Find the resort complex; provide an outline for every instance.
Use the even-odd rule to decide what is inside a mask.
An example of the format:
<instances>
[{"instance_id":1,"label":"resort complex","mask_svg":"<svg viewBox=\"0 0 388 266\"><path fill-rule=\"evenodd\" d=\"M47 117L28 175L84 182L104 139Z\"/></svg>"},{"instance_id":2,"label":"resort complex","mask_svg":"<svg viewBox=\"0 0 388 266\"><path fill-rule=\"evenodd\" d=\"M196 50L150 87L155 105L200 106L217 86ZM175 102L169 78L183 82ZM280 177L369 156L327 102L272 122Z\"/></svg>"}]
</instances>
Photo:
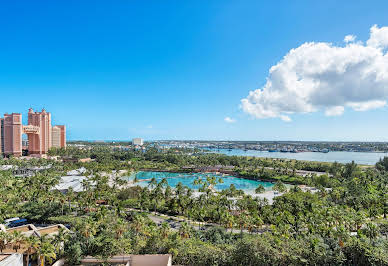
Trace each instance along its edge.
<instances>
[{"instance_id":1,"label":"resort complex","mask_svg":"<svg viewBox=\"0 0 388 266\"><path fill-rule=\"evenodd\" d=\"M2 1L0 15L0 266L327 266L388 266L388 0L357 1L168 1L87 1Z\"/></svg>"},{"instance_id":2,"label":"resort complex","mask_svg":"<svg viewBox=\"0 0 388 266\"><path fill-rule=\"evenodd\" d=\"M0 158L0 232L0 265L91 265L312 265L387 265L388 209L388 157L382 158L373 165L360 166L352 162L344 164L338 163L225 155L196 148L160 147L151 142L144 142L141 150L130 141L117 143L111 142L69 141L66 149L49 149L49 158Z\"/></svg>"},{"instance_id":3,"label":"resort complex","mask_svg":"<svg viewBox=\"0 0 388 266\"><path fill-rule=\"evenodd\" d=\"M1 127L0 130L0 155L2 154L6 156L22 156L24 149L29 155L36 156L46 154L51 147L62 148L66 148L66 127L63 125L58 125L52 126L51 121L51 113L43 109L41 112L35 112L30 108L28 112L28 125L22 125L22 114L20 113L4 114L4 118L0 118ZM27 145L23 147L22 134L26 134L28 138Z\"/></svg>"}]
</instances>

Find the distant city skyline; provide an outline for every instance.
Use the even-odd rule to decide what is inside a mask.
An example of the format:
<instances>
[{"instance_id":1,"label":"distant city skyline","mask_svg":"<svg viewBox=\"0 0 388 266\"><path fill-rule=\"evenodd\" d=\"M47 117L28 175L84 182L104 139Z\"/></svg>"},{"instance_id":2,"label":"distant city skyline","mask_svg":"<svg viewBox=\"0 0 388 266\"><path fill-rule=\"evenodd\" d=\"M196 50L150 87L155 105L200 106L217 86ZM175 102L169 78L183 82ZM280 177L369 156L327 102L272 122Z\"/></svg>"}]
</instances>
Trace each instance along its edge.
<instances>
[{"instance_id":1,"label":"distant city skyline","mask_svg":"<svg viewBox=\"0 0 388 266\"><path fill-rule=\"evenodd\" d=\"M165 2L153 1L145 3L141 1L121 2L88 1L59 3L52 2L41 5L27 1L3 3L0 13L1 30L0 55L0 114L23 110L22 114L25 124L30 107L36 110L46 109L55 114L52 124L67 124L67 140L130 140L137 137L146 140L228 140L373 141L388 141L388 53L388 17L386 13L388 1L371 1L360 3L352 1L335 1L313 2L307 1L290 2L226 1Z\"/></svg>"}]
</instances>

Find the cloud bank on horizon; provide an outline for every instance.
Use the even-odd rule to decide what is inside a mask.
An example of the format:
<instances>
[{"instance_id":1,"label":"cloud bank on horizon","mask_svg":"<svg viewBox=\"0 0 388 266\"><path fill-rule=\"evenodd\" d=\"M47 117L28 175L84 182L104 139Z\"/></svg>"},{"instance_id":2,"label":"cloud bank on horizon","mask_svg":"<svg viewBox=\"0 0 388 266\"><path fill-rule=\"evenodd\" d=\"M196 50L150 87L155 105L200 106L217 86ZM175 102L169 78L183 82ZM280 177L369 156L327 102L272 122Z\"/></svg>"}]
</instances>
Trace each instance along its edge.
<instances>
[{"instance_id":1,"label":"cloud bank on horizon","mask_svg":"<svg viewBox=\"0 0 388 266\"><path fill-rule=\"evenodd\" d=\"M289 51L280 62L271 67L266 83L262 88L250 91L248 96L241 100L241 107L243 111L258 119L269 118L279 118L287 122L291 121L290 115L297 113L309 113L324 110L326 116L338 116L343 114L346 108L350 108L356 111L365 111L383 107L387 104L388 94L388 27L379 27L375 24L370 30L370 36L366 43L356 40L356 36L348 35L344 37L345 46L336 46L330 43L320 42L307 42L296 48Z\"/></svg>"}]
</instances>

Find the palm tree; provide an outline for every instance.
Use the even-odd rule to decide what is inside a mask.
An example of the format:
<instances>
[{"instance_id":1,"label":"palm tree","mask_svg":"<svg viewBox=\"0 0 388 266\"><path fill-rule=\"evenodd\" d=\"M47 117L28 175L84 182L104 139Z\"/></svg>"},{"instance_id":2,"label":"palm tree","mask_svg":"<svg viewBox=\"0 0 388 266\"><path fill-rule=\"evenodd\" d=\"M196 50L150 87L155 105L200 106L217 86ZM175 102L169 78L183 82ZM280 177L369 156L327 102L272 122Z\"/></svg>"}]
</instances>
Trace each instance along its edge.
<instances>
[{"instance_id":1,"label":"palm tree","mask_svg":"<svg viewBox=\"0 0 388 266\"><path fill-rule=\"evenodd\" d=\"M260 194L265 192L265 189L263 185L261 184L255 189L255 193L258 194Z\"/></svg>"},{"instance_id":2,"label":"palm tree","mask_svg":"<svg viewBox=\"0 0 388 266\"><path fill-rule=\"evenodd\" d=\"M257 229L263 226L264 222L263 221L259 216L255 215L252 219L253 226Z\"/></svg>"},{"instance_id":3,"label":"palm tree","mask_svg":"<svg viewBox=\"0 0 388 266\"><path fill-rule=\"evenodd\" d=\"M8 233L1 231L0 232L0 253L2 253L5 248L6 248L8 243L10 239L10 235Z\"/></svg>"},{"instance_id":4,"label":"palm tree","mask_svg":"<svg viewBox=\"0 0 388 266\"><path fill-rule=\"evenodd\" d=\"M114 228L116 235L116 239L117 239L121 238L122 234L126 231L127 227L127 225L123 219L118 219L115 225L114 224Z\"/></svg>"},{"instance_id":5,"label":"palm tree","mask_svg":"<svg viewBox=\"0 0 388 266\"><path fill-rule=\"evenodd\" d=\"M69 207L70 213L71 211L71 202L74 198L75 196L74 192L73 187L69 187L69 188L66 194L67 199Z\"/></svg>"},{"instance_id":6,"label":"palm tree","mask_svg":"<svg viewBox=\"0 0 388 266\"><path fill-rule=\"evenodd\" d=\"M39 248L40 244L40 240L36 236L32 235L26 240L27 247L26 252L26 265L28 266L29 264L30 255L34 254Z\"/></svg>"},{"instance_id":7,"label":"palm tree","mask_svg":"<svg viewBox=\"0 0 388 266\"><path fill-rule=\"evenodd\" d=\"M39 258L41 266L44 266L46 261L46 259L49 263L53 262L51 261L56 258L55 248L54 246L48 238L42 237L40 243L40 245L37 251L37 254Z\"/></svg>"},{"instance_id":8,"label":"palm tree","mask_svg":"<svg viewBox=\"0 0 388 266\"><path fill-rule=\"evenodd\" d=\"M236 188L234 184L231 184L229 188L229 190L230 194L228 194L232 197L234 197L236 194L237 189Z\"/></svg>"},{"instance_id":9,"label":"palm tree","mask_svg":"<svg viewBox=\"0 0 388 266\"><path fill-rule=\"evenodd\" d=\"M144 217L140 215L135 215L131 224L131 226L134 230L137 235L141 233L145 225L145 222Z\"/></svg>"},{"instance_id":10,"label":"palm tree","mask_svg":"<svg viewBox=\"0 0 388 266\"><path fill-rule=\"evenodd\" d=\"M242 235L244 227L245 229L249 223L248 217L246 213L244 212L243 212L239 214L238 221L241 233L241 235Z\"/></svg>"},{"instance_id":11,"label":"palm tree","mask_svg":"<svg viewBox=\"0 0 388 266\"><path fill-rule=\"evenodd\" d=\"M163 187L164 186L168 186L168 182L166 178L163 178L159 184Z\"/></svg>"},{"instance_id":12,"label":"palm tree","mask_svg":"<svg viewBox=\"0 0 388 266\"><path fill-rule=\"evenodd\" d=\"M150 181L148 185L151 189L153 188L157 185L157 181L155 177L153 177Z\"/></svg>"},{"instance_id":13,"label":"palm tree","mask_svg":"<svg viewBox=\"0 0 388 266\"><path fill-rule=\"evenodd\" d=\"M12 246L16 253L21 247L21 246L26 240L25 236L19 231L13 231L11 235L10 242Z\"/></svg>"},{"instance_id":14,"label":"palm tree","mask_svg":"<svg viewBox=\"0 0 388 266\"><path fill-rule=\"evenodd\" d=\"M53 240L53 243L58 253L60 254L62 253L63 245L67 238L67 232L63 227L59 228L57 236L56 234Z\"/></svg>"},{"instance_id":15,"label":"palm tree","mask_svg":"<svg viewBox=\"0 0 388 266\"><path fill-rule=\"evenodd\" d=\"M167 222L163 222L160 227L160 234L162 238L163 239L167 238L167 237L169 233L170 228L168 223Z\"/></svg>"},{"instance_id":16,"label":"palm tree","mask_svg":"<svg viewBox=\"0 0 388 266\"><path fill-rule=\"evenodd\" d=\"M164 197L165 201L168 201L170 198L172 194L172 191L170 186L167 186L164 192Z\"/></svg>"},{"instance_id":17,"label":"palm tree","mask_svg":"<svg viewBox=\"0 0 388 266\"><path fill-rule=\"evenodd\" d=\"M156 211L161 199L163 198L162 195L163 197L163 192L160 184L161 184L160 182L152 192L152 197L153 197L152 201L154 202L154 211L156 215Z\"/></svg>"},{"instance_id":18,"label":"palm tree","mask_svg":"<svg viewBox=\"0 0 388 266\"><path fill-rule=\"evenodd\" d=\"M232 232L233 224L233 217L228 211L224 211L221 215L220 223L225 227L226 231L230 228Z\"/></svg>"},{"instance_id":19,"label":"palm tree","mask_svg":"<svg viewBox=\"0 0 388 266\"><path fill-rule=\"evenodd\" d=\"M85 238L90 238L88 237L93 236L96 234L97 230L97 226L93 219L89 218L84 220L80 226L79 231Z\"/></svg>"},{"instance_id":20,"label":"palm tree","mask_svg":"<svg viewBox=\"0 0 388 266\"><path fill-rule=\"evenodd\" d=\"M285 185L280 181L277 181L273 188L273 190L280 192L285 192L287 189Z\"/></svg>"},{"instance_id":21,"label":"palm tree","mask_svg":"<svg viewBox=\"0 0 388 266\"><path fill-rule=\"evenodd\" d=\"M119 188L123 186L124 184L125 186L125 180L123 180L121 176L117 173L114 173L113 186L114 190L116 187L120 187Z\"/></svg>"},{"instance_id":22,"label":"palm tree","mask_svg":"<svg viewBox=\"0 0 388 266\"><path fill-rule=\"evenodd\" d=\"M364 231L365 231L365 235L371 240L375 239L377 238L379 234L378 227L377 225L371 222L368 222Z\"/></svg>"},{"instance_id":23,"label":"palm tree","mask_svg":"<svg viewBox=\"0 0 388 266\"><path fill-rule=\"evenodd\" d=\"M186 192L186 196L189 198L191 198L191 197L193 194L193 190L191 188L187 188Z\"/></svg>"},{"instance_id":24,"label":"palm tree","mask_svg":"<svg viewBox=\"0 0 388 266\"><path fill-rule=\"evenodd\" d=\"M179 198L179 195L183 194L184 188L182 183L180 182L179 181L175 188L175 191ZM195 179L194 183L196 181Z\"/></svg>"},{"instance_id":25,"label":"palm tree","mask_svg":"<svg viewBox=\"0 0 388 266\"><path fill-rule=\"evenodd\" d=\"M182 224L181 222L181 225L179 229L179 235L183 238L189 238L191 234L192 230L192 229L188 224L187 222L183 222Z\"/></svg>"},{"instance_id":26,"label":"palm tree","mask_svg":"<svg viewBox=\"0 0 388 266\"><path fill-rule=\"evenodd\" d=\"M55 195L59 201L61 206L61 214L64 215L64 208L66 200L65 195L58 191L56 191Z\"/></svg>"}]
</instances>

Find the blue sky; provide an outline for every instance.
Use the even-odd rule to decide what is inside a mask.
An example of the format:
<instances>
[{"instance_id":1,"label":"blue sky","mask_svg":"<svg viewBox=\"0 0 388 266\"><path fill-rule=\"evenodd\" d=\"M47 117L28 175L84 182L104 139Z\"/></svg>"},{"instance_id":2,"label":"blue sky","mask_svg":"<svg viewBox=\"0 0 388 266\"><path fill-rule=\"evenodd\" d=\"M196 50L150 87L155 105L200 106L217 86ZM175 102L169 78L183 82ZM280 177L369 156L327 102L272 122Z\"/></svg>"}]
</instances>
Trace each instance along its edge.
<instances>
[{"instance_id":1,"label":"blue sky","mask_svg":"<svg viewBox=\"0 0 388 266\"><path fill-rule=\"evenodd\" d=\"M388 26L388 1L218 1L9 1L0 7L0 113L21 112L26 116L29 106L38 109L45 108L52 113L54 123L68 125L68 139L108 139L125 140L134 137L149 139L272 140L331 140L388 141L388 110L386 106L362 112L348 109L340 116L326 116L323 110L306 113L293 113L291 123L278 118L256 118L241 108L241 100L247 97L249 92L263 87L267 81L269 69L280 61L290 50L308 42L330 42L334 45L343 45L344 36L352 34L362 41L368 40L370 28L376 23L379 27ZM225 116L234 119L234 123L224 122Z\"/></svg>"}]
</instances>

